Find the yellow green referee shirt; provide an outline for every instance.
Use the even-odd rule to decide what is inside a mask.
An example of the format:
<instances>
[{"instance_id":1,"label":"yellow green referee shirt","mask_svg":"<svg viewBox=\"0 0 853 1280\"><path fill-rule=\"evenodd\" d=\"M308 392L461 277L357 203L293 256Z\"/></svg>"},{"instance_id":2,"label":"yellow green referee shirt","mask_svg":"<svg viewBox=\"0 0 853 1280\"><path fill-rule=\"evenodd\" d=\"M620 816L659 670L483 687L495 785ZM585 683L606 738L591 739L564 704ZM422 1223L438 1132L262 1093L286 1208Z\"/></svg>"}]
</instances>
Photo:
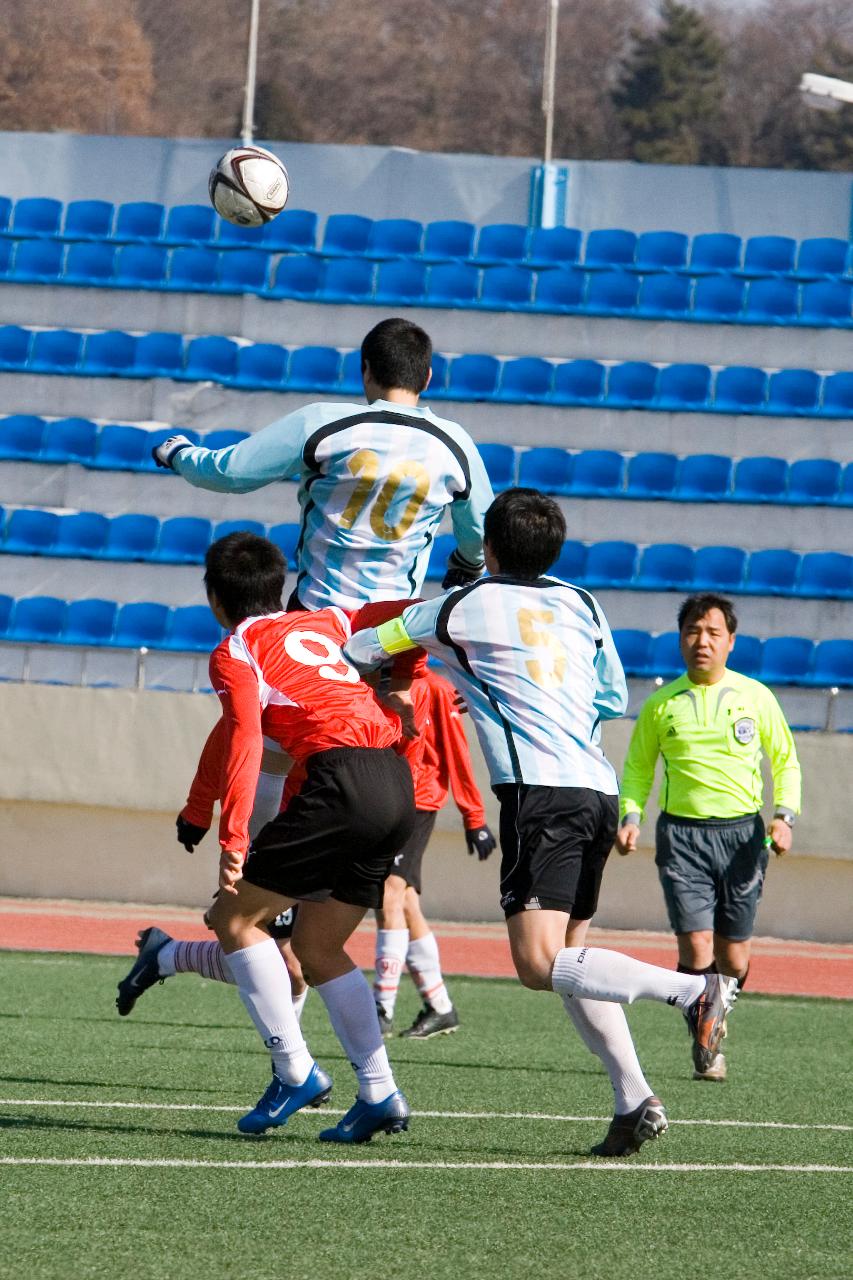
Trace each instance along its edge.
<instances>
[{"instance_id":1,"label":"yellow green referee shirt","mask_svg":"<svg viewBox=\"0 0 853 1280\"><path fill-rule=\"evenodd\" d=\"M718 682L710 685L694 684L686 674L660 688L645 701L635 725L624 766L620 808L621 815L641 813L652 788L658 754L663 758L664 773L659 800L662 812L691 819L732 819L758 812L762 806L763 790L760 763L765 752L772 767L775 809L799 813L801 796L801 774L793 738L778 702L769 689L760 682L726 669Z\"/></svg>"}]
</instances>

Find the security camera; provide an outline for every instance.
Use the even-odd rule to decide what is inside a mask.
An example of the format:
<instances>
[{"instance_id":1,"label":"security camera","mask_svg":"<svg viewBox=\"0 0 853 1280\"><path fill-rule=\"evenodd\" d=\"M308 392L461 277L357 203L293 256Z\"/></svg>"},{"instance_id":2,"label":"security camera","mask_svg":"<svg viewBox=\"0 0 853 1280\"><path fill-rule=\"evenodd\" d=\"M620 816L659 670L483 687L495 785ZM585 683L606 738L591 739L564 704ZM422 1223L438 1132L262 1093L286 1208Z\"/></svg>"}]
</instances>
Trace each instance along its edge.
<instances>
[{"instance_id":1,"label":"security camera","mask_svg":"<svg viewBox=\"0 0 853 1280\"><path fill-rule=\"evenodd\" d=\"M844 103L853 104L853 83L842 80L813 73L803 73L798 89L809 105L818 109L838 111Z\"/></svg>"}]
</instances>

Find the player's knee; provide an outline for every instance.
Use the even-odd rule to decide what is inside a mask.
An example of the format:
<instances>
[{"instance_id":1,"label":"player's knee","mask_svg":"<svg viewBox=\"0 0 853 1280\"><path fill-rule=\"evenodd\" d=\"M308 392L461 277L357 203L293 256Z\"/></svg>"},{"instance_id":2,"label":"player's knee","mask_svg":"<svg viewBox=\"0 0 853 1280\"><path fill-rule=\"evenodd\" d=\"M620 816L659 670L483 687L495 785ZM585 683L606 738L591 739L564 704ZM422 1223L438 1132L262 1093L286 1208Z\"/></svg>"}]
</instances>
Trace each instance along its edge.
<instances>
[{"instance_id":1,"label":"player's knee","mask_svg":"<svg viewBox=\"0 0 853 1280\"><path fill-rule=\"evenodd\" d=\"M551 990L551 964L544 956L516 955L514 959L517 975L523 986L532 990Z\"/></svg>"}]
</instances>

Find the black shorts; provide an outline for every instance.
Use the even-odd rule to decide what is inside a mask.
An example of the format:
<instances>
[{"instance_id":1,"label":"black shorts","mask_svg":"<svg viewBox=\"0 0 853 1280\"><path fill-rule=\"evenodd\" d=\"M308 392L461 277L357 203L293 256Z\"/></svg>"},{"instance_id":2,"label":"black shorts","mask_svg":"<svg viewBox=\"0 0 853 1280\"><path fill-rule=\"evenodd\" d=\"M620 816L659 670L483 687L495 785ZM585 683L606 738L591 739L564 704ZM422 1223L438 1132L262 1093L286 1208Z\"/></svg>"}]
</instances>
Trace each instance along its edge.
<instances>
[{"instance_id":1,"label":"black shorts","mask_svg":"<svg viewBox=\"0 0 853 1280\"><path fill-rule=\"evenodd\" d=\"M422 887L421 874L422 859L434 827L437 815L436 811L416 810L415 825L407 841L394 857L390 875L399 876L420 895Z\"/></svg>"},{"instance_id":2,"label":"black shorts","mask_svg":"<svg viewBox=\"0 0 853 1280\"><path fill-rule=\"evenodd\" d=\"M298 903L280 913L264 927L273 939L280 940L287 940L291 938L295 924L298 911Z\"/></svg>"},{"instance_id":3,"label":"black shorts","mask_svg":"<svg viewBox=\"0 0 853 1280\"><path fill-rule=\"evenodd\" d=\"M408 764L390 748L380 749L340 747L309 757L303 784L286 809L264 827L252 843L243 870L243 879L255 886L297 900L324 901L329 898L367 908L381 907L384 884L394 857L411 833L415 818L412 777Z\"/></svg>"},{"instance_id":4,"label":"black shorts","mask_svg":"<svg viewBox=\"0 0 853 1280\"><path fill-rule=\"evenodd\" d=\"M494 790L500 802L501 880L501 905L507 918L523 910L559 910L583 921L591 918L596 910L604 866L614 841L618 823L618 798L585 788L565 788L511 783L497 785Z\"/></svg>"},{"instance_id":5,"label":"black shorts","mask_svg":"<svg viewBox=\"0 0 853 1280\"><path fill-rule=\"evenodd\" d=\"M656 861L671 927L676 934L711 931L731 941L745 941L751 938L770 854L764 844L765 826L759 813L732 820L696 820L660 813L656 833Z\"/></svg>"}]
</instances>

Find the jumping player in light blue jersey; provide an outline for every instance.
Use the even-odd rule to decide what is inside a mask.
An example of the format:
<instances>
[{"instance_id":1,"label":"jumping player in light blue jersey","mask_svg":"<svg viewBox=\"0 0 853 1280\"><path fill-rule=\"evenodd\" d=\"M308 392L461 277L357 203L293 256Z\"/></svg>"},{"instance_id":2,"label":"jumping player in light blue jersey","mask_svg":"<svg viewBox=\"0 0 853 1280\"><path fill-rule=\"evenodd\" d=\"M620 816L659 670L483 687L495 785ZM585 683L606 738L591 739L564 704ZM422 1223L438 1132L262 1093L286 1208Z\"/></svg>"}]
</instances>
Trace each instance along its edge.
<instances>
[{"instance_id":1,"label":"jumping player in light blue jersey","mask_svg":"<svg viewBox=\"0 0 853 1280\"><path fill-rule=\"evenodd\" d=\"M605 1137L591 1152L606 1157L627 1155L667 1130L667 1112L644 1078L621 1005L644 997L680 1007L695 1043L714 1052L725 1031L726 1015L735 999L736 981L715 975L676 974L617 953L584 945L589 924L597 905L604 866L616 835L618 815L617 778L599 743L600 720L623 715L628 703L625 678L601 605L586 591L545 574L560 552L567 529L555 501L530 488L503 492L487 511L484 524L485 561L490 577L403 610L399 618L352 636L345 649L348 659L367 670L397 653L419 646L442 659L452 680L465 695L501 808L501 896L514 964L525 987L556 991L586 1044L607 1069L615 1094L615 1113Z\"/></svg>"},{"instance_id":2,"label":"jumping player in light blue jersey","mask_svg":"<svg viewBox=\"0 0 853 1280\"><path fill-rule=\"evenodd\" d=\"M360 352L367 405L318 402L290 414L235 445L217 451L194 446L186 437L174 436L152 451L159 465L170 467L195 487L240 494L285 478L300 478L301 530L296 550L297 582L287 607L313 610L335 605L348 608L383 599L419 596L433 543L445 510L449 507L457 547L450 558L445 585L458 585L478 578L483 570L483 516L493 496L484 464L470 436L457 423L438 417L417 401L430 382L432 346L426 331L409 321L397 318L382 321L365 338Z\"/></svg>"}]
</instances>

